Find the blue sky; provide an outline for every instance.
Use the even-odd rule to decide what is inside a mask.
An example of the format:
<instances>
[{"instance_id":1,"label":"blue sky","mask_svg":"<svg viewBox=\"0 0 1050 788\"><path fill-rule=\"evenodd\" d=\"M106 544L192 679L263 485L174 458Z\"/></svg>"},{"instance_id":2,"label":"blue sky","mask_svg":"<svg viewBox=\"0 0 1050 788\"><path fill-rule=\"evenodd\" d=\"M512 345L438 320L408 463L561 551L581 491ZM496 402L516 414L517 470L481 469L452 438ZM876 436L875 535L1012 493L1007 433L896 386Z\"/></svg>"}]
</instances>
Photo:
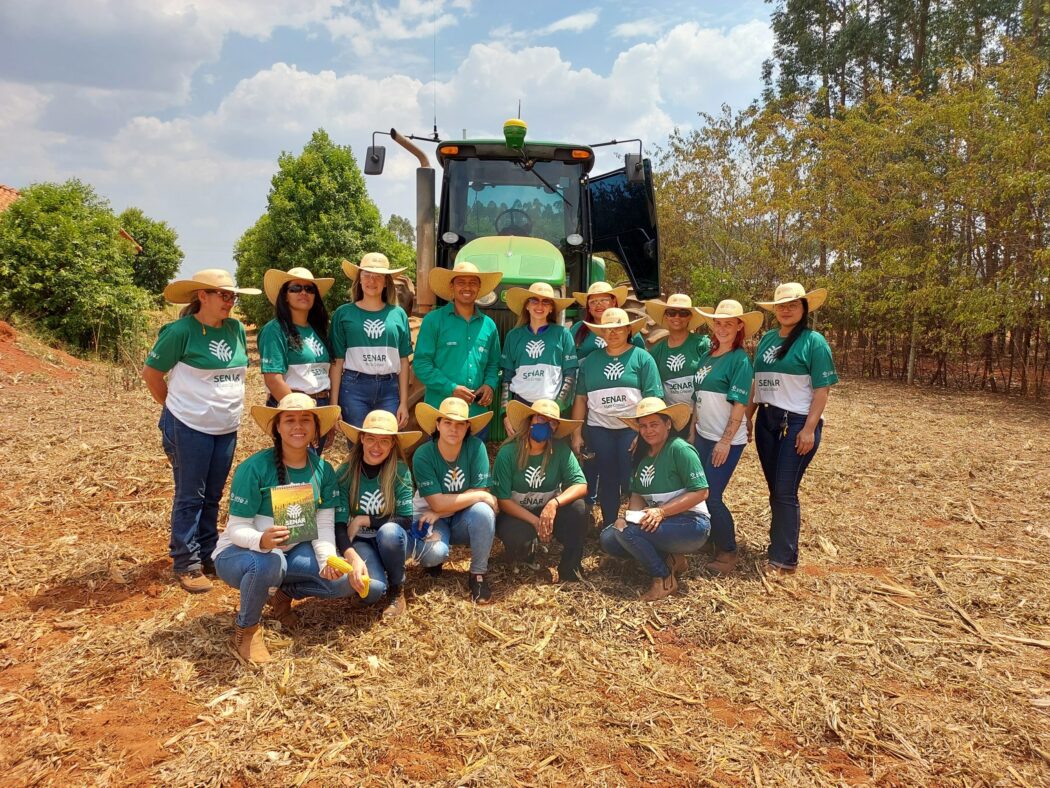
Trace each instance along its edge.
<instances>
[{"instance_id":1,"label":"blue sky","mask_svg":"<svg viewBox=\"0 0 1050 788\"><path fill-rule=\"evenodd\" d=\"M5 0L0 5L0 183L12 186L77 177L93 184L119 210L132 204L175 227L186 255L185 273L204 267L232 267L232 244L261 214L279 153L300 150L314 129L323 126L338 143L350 145L360 160L373 130L391 128L423 134L431 130L436 102L439 132L448 136L495 134L521 101L531 137L589 142L638 136L650 147L662 144L672 129L696 126L698 112L717 112L721 103L743 108L761 91L761 64L771 51L770 6L758 1L572 3L547 0L519 3L490 0L404 0L372 3L313 0ZM414 159L391 150L385 175L367 182L383 216L414 213ZM608 152L598 170L616 166Z\"/></svg>"}]
</instances>

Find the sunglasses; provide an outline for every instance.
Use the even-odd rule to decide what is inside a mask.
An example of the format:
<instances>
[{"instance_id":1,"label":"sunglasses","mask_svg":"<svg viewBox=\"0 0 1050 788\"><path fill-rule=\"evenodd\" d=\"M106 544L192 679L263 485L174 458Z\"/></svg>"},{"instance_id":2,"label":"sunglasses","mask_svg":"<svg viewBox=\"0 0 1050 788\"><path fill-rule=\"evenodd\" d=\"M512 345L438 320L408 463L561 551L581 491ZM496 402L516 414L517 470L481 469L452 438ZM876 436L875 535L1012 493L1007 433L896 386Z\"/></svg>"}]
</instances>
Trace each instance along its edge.
<instances>
[{"instance_id":1,"label":"sunglasses","mask_svg":"<svg viewBox=\"0 0 1050 788\"><path fill-rule=\"evenodd\" d=\"M677 318L692 317L693 313L689 310L685 309L666 309L664 313L665 317Z\"/></svg>"},{"instance_id":2,"label":"sunglasses","mask_svg":"<svg viewBox=\"0 0 1050 788\"><path fill-rule=\"evenodd\" d=\"M315 285L310 284L290 283L287 288L287 292L295 294L303 292L316 295L318 291Z\"/></svg>"},{"instance_id":3,"label":"sunglasses","mask_svg":"<svg viewBox=\"0 0 1050 788\"><path fill-rule=\"evenodd\" d=\"M216 294L220 296L223 302L228 303L235 303L238 299L238 295L234 293L222 290L211 289L202 291L209 294Z\"/></svg>"},{"instance_id":4,"label":"sunglasses","mask_svg":"<svg viewBox=\"0 0 1050 788\"><path fill-rule=\"evenodd\" d=\"M612 306L615 302L615 300L611 298L593 298L588 299L588 304L592 306L603 306L607 307Z\"/></svg>"},{"instance_id":5,"label":"sunglasses","mask_svg":"<svg viewBox=\"0 0 1050 788\"><path fill-rule=\"evenodd\" d=\"M547 299L529 298L526 302L526 306L541 305L548 306L552 308L554 307L554 302Z\"/></svg>"}]
</instances>

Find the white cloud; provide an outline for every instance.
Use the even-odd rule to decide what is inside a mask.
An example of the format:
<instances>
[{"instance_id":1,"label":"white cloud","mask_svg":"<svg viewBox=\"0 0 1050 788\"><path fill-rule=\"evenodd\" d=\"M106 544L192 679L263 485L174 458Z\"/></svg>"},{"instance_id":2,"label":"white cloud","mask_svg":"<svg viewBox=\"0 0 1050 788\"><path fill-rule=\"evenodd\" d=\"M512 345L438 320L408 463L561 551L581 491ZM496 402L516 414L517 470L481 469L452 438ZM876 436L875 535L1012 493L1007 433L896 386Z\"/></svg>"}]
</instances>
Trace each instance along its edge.
<instances>
[{"instance_id":1,"label":"white cloud","mask_svg":"<svg viewBox=\"0 0 1050 788\"><path fill-rule=\"evenodd\" d=\"M658 36L665 25L661 20L655 17L648 17L618 24L612 30L610 35L615 38L652 38Z\"/></svg>"},{"instance_id":2,"label":"white cloud","mask_svg":"<svg viewBox=\"0 0 1050 788\"><path fill-rule=\"evenodd\" d=\"M574 32L579 33L594 27L598 23L599 13L595 10L590 10L565 17L550 24L540 30L540 34L549 34L559 32Z\"/></svg>"}]
</instances>

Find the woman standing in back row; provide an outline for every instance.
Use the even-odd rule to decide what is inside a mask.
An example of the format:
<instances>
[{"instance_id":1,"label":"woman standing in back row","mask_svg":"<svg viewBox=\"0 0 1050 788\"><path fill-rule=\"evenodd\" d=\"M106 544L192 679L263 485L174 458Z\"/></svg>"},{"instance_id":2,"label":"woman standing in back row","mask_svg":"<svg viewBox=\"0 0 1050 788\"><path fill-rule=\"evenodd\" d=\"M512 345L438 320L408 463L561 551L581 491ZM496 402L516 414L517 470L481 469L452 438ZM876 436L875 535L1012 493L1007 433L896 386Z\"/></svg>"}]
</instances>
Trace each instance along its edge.
<instances>
[{"instance_id":1,"label":"woman standing in back row","mask_svg":"<svg viewBox=\"0 0 1050 788\"><path fill-rule=\"evenodd\" d=\"M770 568L777 572L794 573L798 563L798 543L801 517L798 491L801 480L821 441L822 415L828 401L829 387L838 382L830 349L824 336L808 327L809 314L823 305L828 294L824 287L808 292L798 282L778 285L772 302L755 302L761 307L774 313L780 328L764 333L755 354L755 376L752 399L748 409L748 421L757 413L754 429L755 442L769 491L772 516L768 554Z\"/></svg>"}]
</instances>

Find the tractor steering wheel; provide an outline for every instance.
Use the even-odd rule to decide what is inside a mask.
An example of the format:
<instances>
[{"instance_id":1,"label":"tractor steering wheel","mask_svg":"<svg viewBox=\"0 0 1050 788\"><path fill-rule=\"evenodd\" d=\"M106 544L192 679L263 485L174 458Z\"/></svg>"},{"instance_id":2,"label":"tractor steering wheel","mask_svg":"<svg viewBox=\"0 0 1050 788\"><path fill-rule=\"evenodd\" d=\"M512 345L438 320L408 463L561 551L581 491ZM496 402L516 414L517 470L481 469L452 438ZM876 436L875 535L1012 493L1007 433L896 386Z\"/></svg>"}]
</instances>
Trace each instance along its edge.
<instances>
[{"instance_id":1,"label":"tractor steering wheel","mask_svg":"<svg viewBox=\"0 0 1050 788\"><path fill-rule=\"evenodd\" d=\"M499 236L529 236L532 232L532 219L524 210L517 208L508 208L496 216L494 226ZM501 221L507 216L507 221L501 228Z\"/></svg>"}]
</instances>

